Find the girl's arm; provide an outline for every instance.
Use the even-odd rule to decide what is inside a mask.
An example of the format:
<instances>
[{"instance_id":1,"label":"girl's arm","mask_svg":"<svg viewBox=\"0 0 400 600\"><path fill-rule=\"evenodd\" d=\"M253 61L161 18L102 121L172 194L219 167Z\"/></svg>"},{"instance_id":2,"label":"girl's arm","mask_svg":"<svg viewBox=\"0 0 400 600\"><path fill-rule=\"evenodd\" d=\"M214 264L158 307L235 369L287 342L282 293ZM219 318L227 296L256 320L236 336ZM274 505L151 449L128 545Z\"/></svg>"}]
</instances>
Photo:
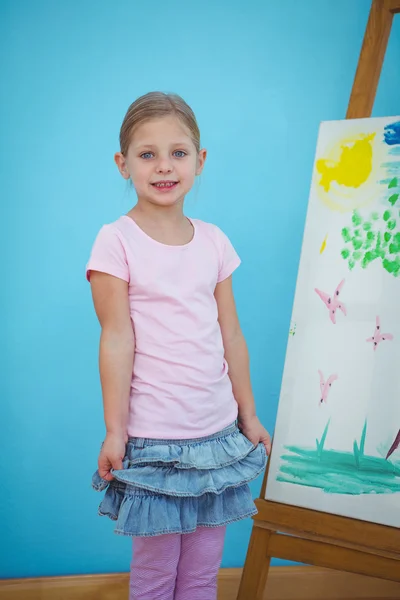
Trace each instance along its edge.
<instances>
[{"instance_id":1,"label":"girl's arm","mask_svg":"<svg viewBox=\"0 0 400 600\"><path fill-rule=\"evenodd\" d=\"M121 469L127 438L127 425L130 391L134 354L134 335L130 315L128 293L128 284L123 280L101 272L92 271L90 279L94 305L101 327L99 362L104 409L104 416L107 435L99 457L99 472L101 477L108 480L112 479L110 472L111 468Z\"/></svg>"},{"instance_id":2,"label":"girl's arm","mask_svg":"<svg viewBox=\"0 0 400 600\"><path fill-rule=\"evenodd\" d=\"M232 276L217 285L215 293L218 309L218 318L221 329L225 353L225 357L229 367L229 374L232 384L234 396L239 406L239 424L242 431L255 446L260 442L264 443L268 453L270 452L271 444L270 436L257 418L255 404L250 381L249 357L246 342L240 327L232 287Z\"/></svg>"}]
</instances>

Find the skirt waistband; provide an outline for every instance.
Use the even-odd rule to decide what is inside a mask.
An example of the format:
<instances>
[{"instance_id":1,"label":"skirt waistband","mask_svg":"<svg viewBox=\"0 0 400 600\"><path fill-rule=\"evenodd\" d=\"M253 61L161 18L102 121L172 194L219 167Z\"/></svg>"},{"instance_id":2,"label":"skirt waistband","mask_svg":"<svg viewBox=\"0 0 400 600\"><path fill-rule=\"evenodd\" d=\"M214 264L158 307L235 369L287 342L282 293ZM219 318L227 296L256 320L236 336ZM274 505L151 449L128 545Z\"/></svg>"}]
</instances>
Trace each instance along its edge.
<instances>
[{"instance_id":1,"label":"skirt waistband","mask_svg":"<svg viewBox=\"0 0 400 600\"><path fill-rule=\"evenodd\" d=\"M230 435L236 431L238 427L238 420L217 433L204 437L188 439L156 439L148 438L130 437L128 440L128 444L132 444L134 448L144 448L145 446L164 445L169 445L173 444L181 446L197 444L215 440Z\"/></svg>"}]
</instances>

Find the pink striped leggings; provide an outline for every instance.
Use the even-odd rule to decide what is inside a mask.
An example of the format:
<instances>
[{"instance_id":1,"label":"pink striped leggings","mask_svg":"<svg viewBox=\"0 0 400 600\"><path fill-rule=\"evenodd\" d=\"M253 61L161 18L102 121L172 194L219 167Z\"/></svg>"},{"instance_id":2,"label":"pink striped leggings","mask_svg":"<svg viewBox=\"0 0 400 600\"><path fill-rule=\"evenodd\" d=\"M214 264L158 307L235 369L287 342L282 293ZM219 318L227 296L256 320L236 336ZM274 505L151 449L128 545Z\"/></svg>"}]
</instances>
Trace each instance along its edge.
<instances>
[{"instance_id":1,"label":"pink striped leggings","mask_svg":"<svg viewBox=\"0 0 400 600\"><path fill-rule=\"evenodd\" d=\"M135 538L133 542L134 552L131 566L130 589L130 600L217 600L217 577L221 561L226 527L208 528L203 527L190 534L170 534L152 537Z\"/></svg>"}]
</instances>

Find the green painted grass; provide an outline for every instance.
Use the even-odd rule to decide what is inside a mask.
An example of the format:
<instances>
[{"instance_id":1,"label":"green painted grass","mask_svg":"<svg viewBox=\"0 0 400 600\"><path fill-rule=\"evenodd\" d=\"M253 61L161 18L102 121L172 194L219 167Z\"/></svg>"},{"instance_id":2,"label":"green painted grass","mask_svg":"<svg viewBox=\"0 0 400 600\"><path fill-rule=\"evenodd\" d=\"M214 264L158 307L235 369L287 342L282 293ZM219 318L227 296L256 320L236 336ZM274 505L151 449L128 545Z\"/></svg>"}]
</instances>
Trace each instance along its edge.
<instances>
[{"instance_id":1,"label":"green painted grass","mask_svg":"<svg viewBox=\"0 0 400 600\"><path fill-rule=\"evenodd\" d=\"M325 442L329 427L330 423L330 419L325 428L322 436L320 442L317 438L316 440L317 450L317 454L319 458L321 458Z\"/></svg>"},{"instance_id":2,"label":"green painted grass","mask_svg":"<svg viewBox=\"0 0 400 600\"><path fill-rule=\"evenodd\" d=\"M278 473L277 480L283 482L321 489L325 492L351 495L400 493L400 464L384 459L386 458L365 455L364 451L367 431L367 421L364 425L359 444L355 440L353 446L353 452L348 451L326 450L324 446L330 422L328 421L320 441L316 440L316 449L293 446L285 446L286 451L281 457L283 462Z\"/></svg>"}]
</instances>

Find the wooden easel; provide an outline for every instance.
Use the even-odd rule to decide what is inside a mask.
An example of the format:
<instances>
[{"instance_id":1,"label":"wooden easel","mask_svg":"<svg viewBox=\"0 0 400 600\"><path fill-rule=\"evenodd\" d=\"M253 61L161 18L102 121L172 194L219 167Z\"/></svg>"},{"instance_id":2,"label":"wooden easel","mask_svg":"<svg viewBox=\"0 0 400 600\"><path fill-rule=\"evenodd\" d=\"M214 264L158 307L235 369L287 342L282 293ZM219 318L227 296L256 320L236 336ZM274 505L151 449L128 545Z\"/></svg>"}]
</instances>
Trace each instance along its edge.
<instances>
[{"instance_id":1,"label":"wooden easel","mask_svg":"<svg viewBox=\"0 0 400 600\"><path fill-rule=\"evenodd\" d=\"M268 474L267 468L260 496L256 503L259 512L254 518L253 528L237 600L263 600L271 557L273 557L400 582L400 530L395 528L274 502L264 499ZM373 0L348 107L346 118L370 118L394 15L400 12L400 0Z\"/></svg>"}]
</instances>

